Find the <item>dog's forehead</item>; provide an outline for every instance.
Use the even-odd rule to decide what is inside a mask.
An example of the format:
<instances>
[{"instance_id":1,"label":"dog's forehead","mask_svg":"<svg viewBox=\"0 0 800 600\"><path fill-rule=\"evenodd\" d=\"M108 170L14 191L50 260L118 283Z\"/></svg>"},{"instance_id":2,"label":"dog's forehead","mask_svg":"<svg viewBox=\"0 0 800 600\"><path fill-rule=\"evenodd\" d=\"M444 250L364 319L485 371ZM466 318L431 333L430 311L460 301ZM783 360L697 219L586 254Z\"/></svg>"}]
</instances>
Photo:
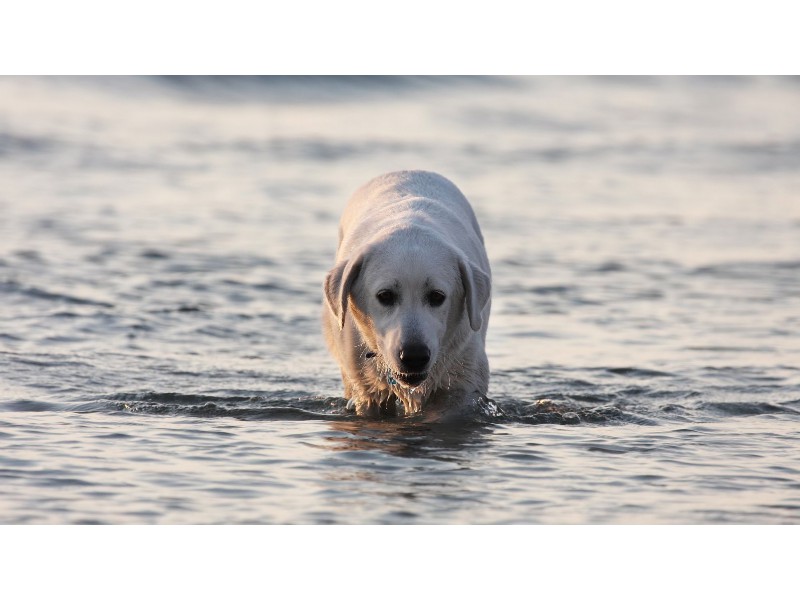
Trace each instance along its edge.
<instances>
[{"instance_id":1,"label":"dog's forehead","mask_svg":"<svg viewBox=\"0 0 800 600\"><path fill-rule=\"evenodd\" d=\"M436 244L425 246L415 244L403 245L395 244L389 247L383 247L369 262L369 270L381 279L390 280L401 286L423 286L427 287L444 284L454 279L458 271L457 259L454 253L445 246L440 244Z\"/></svg>"}]
</instances>

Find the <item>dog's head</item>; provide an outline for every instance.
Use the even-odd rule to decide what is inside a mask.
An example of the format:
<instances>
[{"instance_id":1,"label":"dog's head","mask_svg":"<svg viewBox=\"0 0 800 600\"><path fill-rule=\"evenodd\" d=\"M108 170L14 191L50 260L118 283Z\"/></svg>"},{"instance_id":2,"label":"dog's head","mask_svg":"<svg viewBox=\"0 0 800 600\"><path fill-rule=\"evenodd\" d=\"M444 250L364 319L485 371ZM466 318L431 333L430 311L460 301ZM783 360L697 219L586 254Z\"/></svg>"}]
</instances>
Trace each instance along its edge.
<instances>
[{"instance_id":1,"label":"dog's head","mask_svg":"<svg viewBox=\"0 0 800 600\"><path fill-rule=\"evenodd\" d=\"M490 278L460 251L436 239L416 232L401 231L369 245L350 259L339 263L326 276L324 287L326 302L342 329L349 313L369 348L368 353L376 353L385 364L391 376L406 386L415 387L422 383L439 357L440 350L449 337L468 324L473 331L480 331L483 326L482 311L490 296Z\"/></svg>"}]
</instances>

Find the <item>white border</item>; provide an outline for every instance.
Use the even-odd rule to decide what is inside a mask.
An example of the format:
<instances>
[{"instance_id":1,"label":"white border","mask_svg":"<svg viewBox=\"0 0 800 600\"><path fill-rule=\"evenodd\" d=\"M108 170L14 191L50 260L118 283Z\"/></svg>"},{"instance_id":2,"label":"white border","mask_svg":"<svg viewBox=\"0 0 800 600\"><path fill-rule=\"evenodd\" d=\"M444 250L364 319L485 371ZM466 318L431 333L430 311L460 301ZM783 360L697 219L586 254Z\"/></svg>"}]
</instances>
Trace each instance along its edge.
<instances>
[{"instance_id":1,"label":"white border","mask_svg":"<svg viewBox=\"0 0 800 600\"><path fill-rule=\"evenodd\" d=\"M154 0L103 2L96 0L18 0L4 4L0 54L0 74L611 74L797 74L800 52L794 11L787 0L740 1L682 0L660 3L625 0L496 1L475 3L435 0L407 0L397 3L358 0L277 2Z\"/></svg>"},{"instance_id":2,"label":"white border","mask_svg":"<svg viewBox=\"0 0 800 600\"><path fill-rule=\"evenodd\" d=\"M794 588L797 527L713 526L161 526L8 526L1 529L0 563L4 571L3 596L17 599L50 597L111 598L304 598L316 593L332 598L511 598L612 597L616 599L715 597L786 598Z\"/></svg>"}]
</instances>

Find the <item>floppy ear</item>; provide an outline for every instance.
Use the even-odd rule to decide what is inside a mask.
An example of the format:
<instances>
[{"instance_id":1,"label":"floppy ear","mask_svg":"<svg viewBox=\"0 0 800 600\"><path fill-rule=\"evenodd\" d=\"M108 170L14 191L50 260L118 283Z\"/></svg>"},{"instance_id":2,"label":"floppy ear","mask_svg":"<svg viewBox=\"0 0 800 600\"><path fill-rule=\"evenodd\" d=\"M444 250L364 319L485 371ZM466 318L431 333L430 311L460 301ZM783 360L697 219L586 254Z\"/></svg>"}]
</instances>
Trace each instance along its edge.
<instances>
[{"instance_id":1,"label":"floppy ear","mask_svg":"<svg viewBox=\"0 0 800 600\"><path fill-rule=\"evenodd\" d=\"M341 330L344 326L345 318L351 288L362 267L365 254L363 253L353 258L341 261L325 276L324 287L325 298L328 306L339 323Z\"/></svg>"},{"instance_id":2,"label":"floppy ear","mask_svg":"<svg viewBox=\"0 0 800 600\"><path fill-rule=\"evenodd\" d=\"M479 331L483 325L481 313L490 297L491 287L491 281L489 276L478 267L464 257L460 255L458 261L458 265L465 294L465 303L471 329L474 331Z\"/></svg>"}]
</instances>

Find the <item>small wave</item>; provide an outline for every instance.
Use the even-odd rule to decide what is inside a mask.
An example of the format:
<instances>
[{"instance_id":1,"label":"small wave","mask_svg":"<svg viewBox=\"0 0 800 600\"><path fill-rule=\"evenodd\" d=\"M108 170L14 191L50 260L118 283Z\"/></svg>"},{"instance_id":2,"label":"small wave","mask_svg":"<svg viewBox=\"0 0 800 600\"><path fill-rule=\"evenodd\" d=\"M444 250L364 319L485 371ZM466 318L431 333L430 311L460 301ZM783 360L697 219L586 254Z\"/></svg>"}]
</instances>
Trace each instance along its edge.
<instances>
[{"instance_id":1,"label":"small wave","mask_svg":"<svg viewBox=\"0 0 800 600\"><path fill-rule=\"evenodd\" d=\"M596 273L612 273L623 272L628 270L626 266L620 262L614 261L607 261L595 266L590 270Z\"/></svg>"},{"instance_id":2,"label":"small wave","mask_svg":"<svg viewBox=\"0 0 800 600\"><path fill-rule=\"evenodd\" d=\"M88 402L82 403L72 409L81 412L96 412L119 411L157 415L176 415L203 417L229 417L244 420L280 420L339 419L347 416L344 410L346 403L343 399L308 396L301 396L291 393L278 393L268 396L221 396L197 394L185 394L170 392L139 392L113 394Z\"/></svg>"},{"instance_id":3,"label":"small wave","mask_svg":"<svg viewBox=\"0 0 800 600\"><path fill-rule=\"evenodd\" d=\"M38 136L12 134L5 132L0 132L0 156L16 156L20 154L39 154L53 150L59 144L55 139Z\"/></svg>"},{"instance_id":4,"label":"small wave","mask_svg":"<svg viewBox=\"0 0 800 600\"><path fill-rule=\"evenodd\" d=\"M198 303L194 304L187 303L185 304L181 304L176 307L169 307L147 310L151 314L160 314L183 313L198 313L207 311L208 307L206 305Z\"/></svg>"},{"instance_id":5,"label":"small wave","mask_svg":"<svg viewBox=\"0 0 800 600\"><path fill-rule=\"evenodd\" d=\"M672 373L650 369L631 367L617 367L613 368L609 368L603 369L607 372L615 375L619 375L627 377L642 377L646 378L653 377L673 377Z\"/></svg>"},{"instance_id":6,"label":"small wave","mask_svg":"<svg viewBox=\"0 0 800 600\"><path fill-rule=\"evenodd\" d=\"M595 424L624 421L633 422L641 422L641 418L635 415L627 413L617 406L609 405L590 407L581 406L577 402L556 400L547 398L529 402L514 400L508 400L499 404L507 420L525 424L548 424L573 425L590 423Z\"/></svg>"},{"instance_id":7,"label":"small wave","mask_svg":"<svg viewBox=\"0 0 800 600\"><path fill-rule=\"evenodd\" d=\"M685 350L700 352L729 353L767 353L774 352L774 348L770 346L734 346L712 345L700 345L696 346L686 346Z\"/></svg>"},{"instance_id":8,"label":"small wave","mask_svg":"<svg viewBox=\"0 0 800 600\"><path fill-rule=\"evenodd\" d=\"M800 261L789 260L785 261L764 261L730 262L704 265L696 268L689 272L690 275L714 277L724 279L759 280L773 277L777 274L789 274L793 276L800 270Z\"/></svg>"},{"instance_id":9,"label":"small wave","mask_svg":"<svg viewBox=\"0 0 800 600\"><path fill-rule=\"evenodd\" d=\"M748 416L774 414L799 415L800 411L795 406L800 400L781 402L749 402L694 400L700 393L681 389L668 393L648 388L621 388L614 386L610 389L585 392L556 391L529 399L516 397L496 398L482 398L456 415L437 412L434 408L422 414L387 419L400 422L442 422L468 424L581 425L631 424L648 425L692 419L713 420L721 416ZM345 398L320 396L291 389L255 395L192 394L172 392L130 392L105 395L71 406L70 410L81 412L124 412L151 415L184 416L203 418L233 418L243 420L290 421L311 420L363 420L347 408L348 402ZM10 408L21 411L52 410L57 409L46 403L30 403L20 402Z\"/></svg>"},{"instance_id":10,"label":"small wave","mask_svg":"<svg viewBox=\"0 0 800 600\"><path fill-rule=\"evenodd\" d=\"M139 254L140 257L152 260L165 260L171 258L171 254L168 252L152 248L148 248L143 250Z\"/></svg>"},{"instance_id":11,"label":"small wave","mask_svg":"<svg viewBox=\"0 0 800 600\"><path fill-rule=\"evenodd\" d=\"M57 302L63 302L71 304L93 306L107 308L114 308L113 304L107 302L74 296L66 293L53 292L36 287L24 285L12 279L10 280L0 281L0 293L18 294L31 298Z\"/></svg>"},{"instance_id":12,"label":"small wave","mask_svg":"<svg viewBox=\"0 0 800 600\"><path fill-rule=\"evenodd\" d=\"M717 401L715 402L704 402L699 405L700 408L733 416L749 416L771 414L800 414L800 411L785 405L780 405L768 402L731 402Z\"/></svg>"},{"instance_id":13,"label":"small wave","mask_svg":"<svg viewBox=\"0 0 800 600\"><path fill-rule=\"evenodd\" d=\"M783 139L764 142L746 143L719 146L718 153L728 153L734 160L735 166L746 168L751 171L766 172L785 170L795 170L800 168L800 140L794 139Z\"/></svg>"},{"instance_id":14,"label":"small wave","mask_svg":"<svg viewBox=\"0 0 800 600\"><path fill-rule=\"evenodd\" d=\"M51 412L57 410L56 405L48 402L33 400L18 400L14 401L6 401L1 404L3 410L11 412Z\"/></svg>"},{"instance_id":15,"label":"small wave","mask_svg":"<svg viewBox=\"0 0 800 600\"><path fill-rule=\"evenodd\" d=\"M171 97L181 102L227 104L306 104L356 101L360 103L435 92L477 89L511 89L529 85L528 81L513 77L495 76L259 76L186 76L163 75L159 76L115 77L49 77L46 82L92 89L117 96L141 98Z\"/></svg>"},{"instance_id":16,"label":"small wave","mask_svg":"<svg viewBox=\"0 0 800 600\"><path fill-rule=\"evenodd\" d=\"M305 103L356 100L363 102L368 96L383 97L387 95L411 94L448 89L459 89L471 87L507 87L520 85L515 79L503 77L471 76L158 76L149 78L149 82L159 89L169 91L191 101L242 102L278 102ZM134 80L127 81L126 85L140 83Z\"/></svg>"},{"instance_id":17,"label":"small wave","mask_svg":"<svg viewBox=\"0 0 800 600\"><path fill-rule=\"evenodd\" d=\"M528 292L541 295L562 295L576 291L576 286L558 285L545 285L543 286L537 286L529 288Z\"/></svg>"},{"instance_id":18,"label":"small wave","mask_svg":"<svg viewBox=\"0 0 800 600\"><path fill-rule=\"evenodd\" d=\"M393 140L371 139L356 142L313 137L306 138L295 137L293 138L276 138L264 140L256 138L235 140L228 142L201 142L195 141L183 143L181 149L197 154L228 152L245 155L264 156L272 160L283 161L291 161L302 160L327 162L381 154L394 155L406 153L417 155L433 154L434 149L423 144L403 142Z\"/></svg>"},{"instance_id":19,"label":"small wave","mask_svg":"<svg viewBox=\"0 0 800 600\"><path fill-rule=\"evenodd\" d=\"M66 367L73 368L92 367L93 365L87 362L77 360L62 354L48 354L40 353L36 354L28 353L24 353L0 352L0 356L7 357L9 361L19 364L37 367Z\"/></svg>"},{"instance_id":20,"label":"small wave","mask_svg":"<svg viewBox=\"0 0 800 600\"><path fill-rule=\"evenodd\" d=\"M73 406L71 410L78 412L123 412L156 415L187 416L205 418L232 418L244 420L344 420L359 419L348 408L345 398L304 395L286 391L265 395L243 396L224 396L167 392L140 392L112 394ZM644 423L645 418L624 411L620 408L607 404L600 406L582 406L576 401L545 399L526 401L510 399L499 401L482 397L472 408L454 418L446 417L447 422L482 424L560 424L564 425L595 424L624 421ZM422 413L399 421L429 421L430 415Z\"/></svg>"}]
</instances>

